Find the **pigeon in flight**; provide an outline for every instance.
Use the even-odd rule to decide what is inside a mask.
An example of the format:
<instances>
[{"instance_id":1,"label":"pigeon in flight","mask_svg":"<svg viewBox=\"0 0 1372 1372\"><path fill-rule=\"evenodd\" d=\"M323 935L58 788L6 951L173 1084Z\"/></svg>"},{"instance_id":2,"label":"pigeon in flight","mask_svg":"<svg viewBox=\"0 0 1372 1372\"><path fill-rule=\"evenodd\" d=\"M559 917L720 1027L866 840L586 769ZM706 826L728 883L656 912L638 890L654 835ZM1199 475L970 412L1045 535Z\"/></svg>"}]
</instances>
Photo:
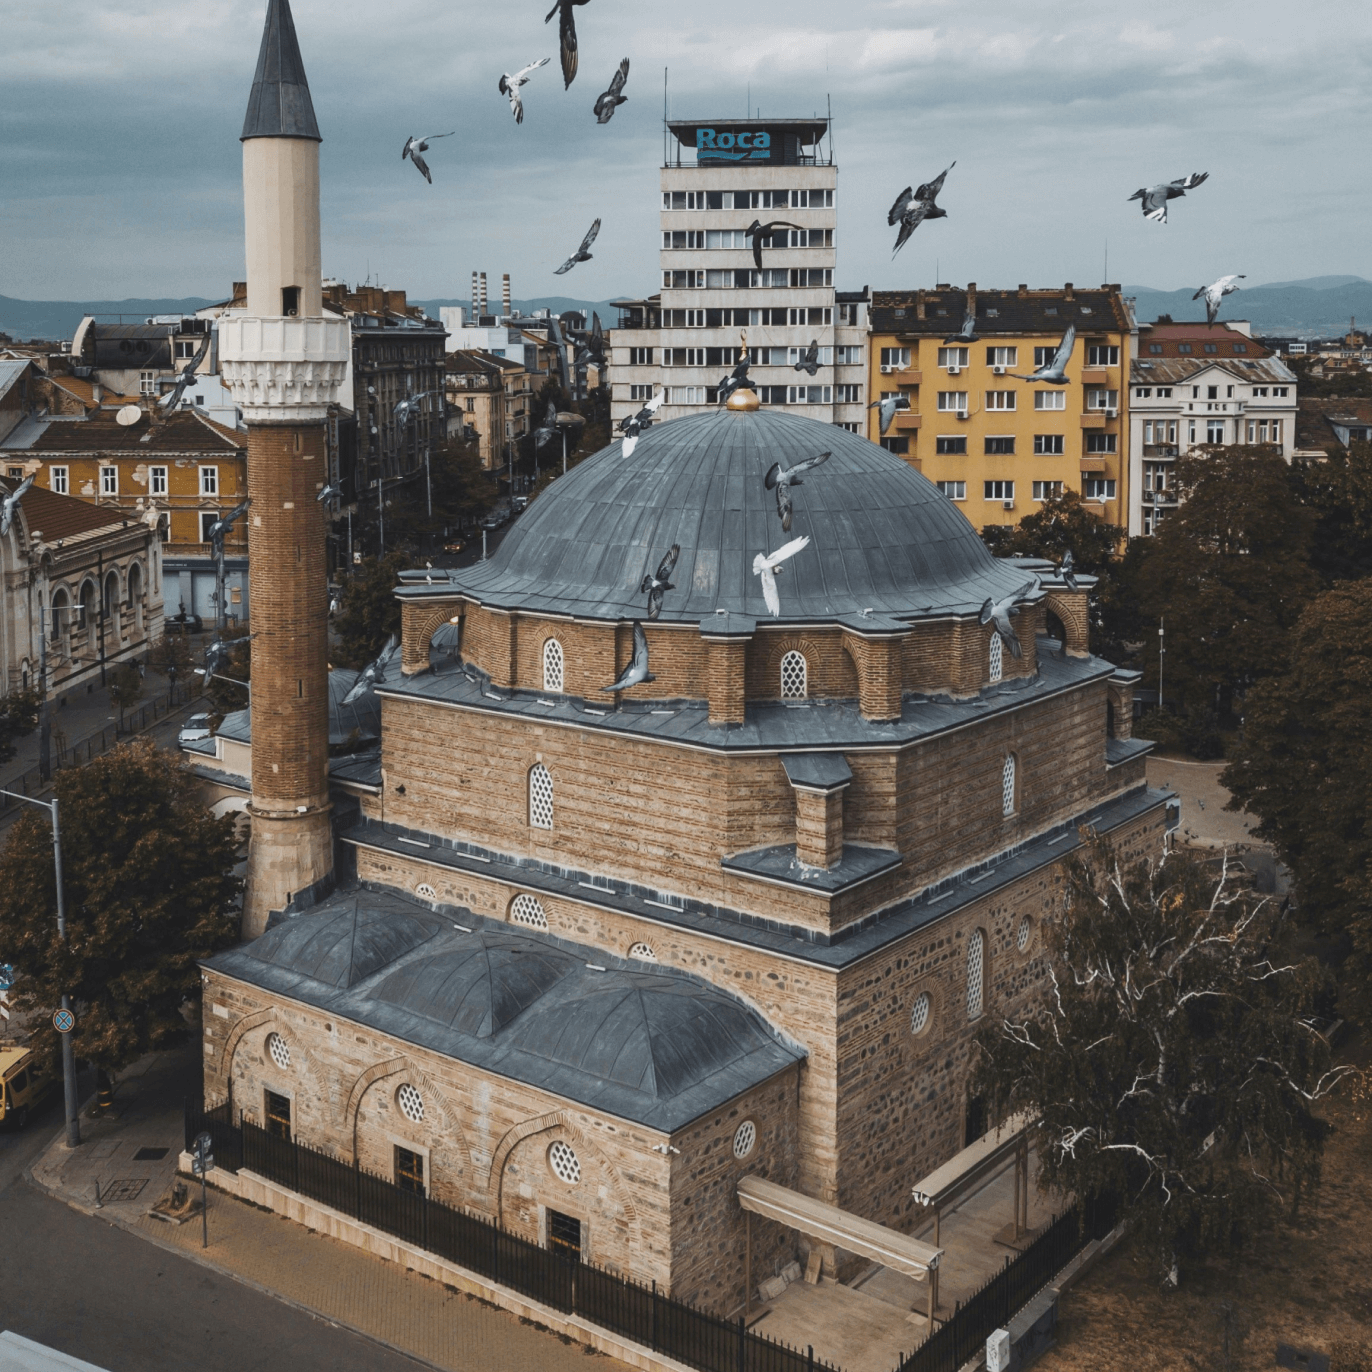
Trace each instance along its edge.
<instances>
[{"instance_id":1,"label":"pigeon in flight","mask_svg":"<svg viewBox=\"0 0 1372 1372\"><path fill-rule=\"evenodd\" d=\"M763 224L756 218L745 232L745 237L751 240L755 264L758 270L762 270L762 248L765 240L771 247L770 240L773 232L782 229L798 229L802 227L786 221L773 221Z\"/></svg>"},{"instance_id":2,"label":"pigeon in flight","mask_svg":"<svg viewBox=\"0 0 1372 1372\"><path fill-rule=\"evenodd\" d=\"M944 339L945 345L952 344L970 344L980 341L975 331L976 319L974 311L969 308L965 314L964 319L959 332Z\"/></svg>"},{"instance_id":3,"label":"pigeon in flight","mask_svg":"<svg viewBox=\"0 0 1372 1372\"><path fill-rule=\"evenodd\" d=\"M1246 279L1245 274L1230 274L1222 277L1208 285L1198 289L1191 299L1195 300L1204 297L1207 314L1207 322L1213 326L1224 297L1241 289L1234 283L1241 279Z\"/></svg>"},{"instance_id":4,"label":"pigeon in flight","mask_svg":"<svg viewBox=\"0 0 1372 1372\"><path fill-rule=\"evenodd\" d=\"M642 683L656 680L655 676L649 671L649 651L646 637L640 621L633 621L633 651L631 661L622 674L612 685L600 689L606 692L614 692L621 691Z\"/></svg>"},{"instance_id":5,"label":"pigeon in flight","mask_svg":"<svg viewBox=\"0 0 1372 1372\"><path fill-rule=\"evenodd\" d=\"M908 187L899 195L888 214L888 225L895 226L899 221L900 229L893 253L893 257L904 245L916 228L927 219L946 217L947 212L936 205L936 197L940 192L949 171L957 164L955 160L940 176L930 183L921 184L914 192Z\"/></svg>"},{"instance_id":6,"label":"pigeon in flight","mask_svg":"<svg viewBox=\"0 0 1372 1372\"><path fill-rule=\"evenodd\" d=\"M333 481L324 485L316 497L318 503L322 504L331 502L341 496L341 484L337 481Z\"/></svg>"},{"instance_id":7,"label":"pigeon in flight","mask_svg":"<svg viewBox=\"0 0 1372 1372\"><path fill-rule=\"evenodd\" d=\"M1193 173L1172 182L1158 184L1137 190L1128 200L1142 200L1142 211L1146 219L1165 224L1168 219L1167 203L1172 199L1184 196L1187 191L1201 185L1208 177L1208 172Z\"/></svg>"},{"instance_id":8,"label":"pigeon in flight","mask_svg":"<svg viewBox=\"0 0 1372 1372\"><path fill-rule=\"evenodd\" d=\"M618 69L612 78L608 89L597 98L594 108L598 124L607 124L611 119L617 107L626 102L627 96L621 95L630 70L630 60L626 56L619 65Z\"/></svg>"},{"instance_id":9,"label":"pigeon in flight","mask_svg":"<svg viewBox=\"0 0 1372 1372\"><path fill-rule=\"evenodd\" d=\"M718 399L721 404L725 403L735 390L749 388L751 384L748 375L750 359L747 349L741 346L739 358L730 374L720 381Z\"/></svg>"},{"instance_id":10,"label":"pigeon in flight","mask_svg":"<svg viewBox=\"0 0 1372 1372\"><path fill-rule=\"evenodd\" d=\"M419 401L432 392L421 392L406 397L397 403L394 408L393 415L394 422L403 429L419 411Z\"/></svg>"},{"instance_id":11,"label":"pigeon in flight","mask_svg":"<svg viewBox=\"0 0 1372 1372\"><path fill-rule=\"evenodd\" d=\"M573 6L586 4L589 0L557 0L545 18L545 24L551 21L555 14L559 16L560 56L565 89L569 88L578 73L578 48Z\"/></svg>"},{"instance_id":12,"label":"pigeon in flight","mask_svg":"<svg viewBox=\"0 0 1372 1372\"><path fill-rule=\"evenodd\" d=\"M596 218L584 238L580 246L574 254L566 260L562 266L557 269L554 274L564 274L568 272L579 262L587 261L593 259L589 249L591 245L595 240L601 227L601 218Z\"/></svg>"},{"instance_id":13,"label":"pigeon in flight","mask_svg":"<svg viewBox=\"0 0 1372 1372\"><path fill-rule=\"evenodd\" d=\"M980 609L979 622L984 625L990 622L1016 660L1022 658L1022 646L1010 620L1019 613L1015 603L1038 588L1037 579L1031 579L1009 595L998 601L988 598Z\"/></svg>"},{"instance_id":14,"label":"pigeon in flight","mask_svg":"<svg viewBox=\"0 0 1372 1372\"><path fill-rule=\"evenodd\" d=\"M226 514L220 516L209 528L207 532L207 540L217 549L222 548L223 541L234 524L247 510L253 501L250 495Z\"/></svg>"},{"instance_id":15,"label":"pigeon in flight","mask_svg":"<svg viewBox=\"0 0 1372 1372\"><path fill-rule=\"evenodd\" d=\"M384 682L386 670L391 665L399 652L400 645L397 635L391 635L385 647L375 660L360 672L354 684L345 695L341 703L346 705L353 703L375 686Z\"/></svg>"},{"instance_id":16,"label":"pigeon in flight","mask_svg":"<svg viewBox=\"0 0 1372 1372\"><path fill-rule=\"evenodd\" d=\"M803 484L800 478L800 473L812 470L823 464L831 455L831 451L824 451L818 455L802 461L789 468L783 468L779 462L774 462L765 475L764 482L767 489L775 489L778 514L784 531L789 532L791 528L793 504L790 490L790 486Z\"/></svg>"},{"instance_id":17,"label":"pigeon in flight","mask_svg":"<svg viewBox=\"0 0 1372 1372\"><path fill-rule=\"evenodd\" d=\"M221 667L226 665L230 647L222 640L217 638L206 647L204 663L204 675L208 679L218 674Z\"/></svg>"},{"instance_id":18,"label":"pigeon in flight","mask_svg":"<svg viewBox=\"0 0 1372 1372\"><path fill-rule=\"evenodd\" d=\"M645 574L641 582L640 593L647 593L649 597L647 618L651 621L658 618L666 591L675 588L669 579L673 571L680 553L680 546L675 543L661 561L655 574Z\"/></svg>"},{"instance_id":19,"label":"pigeon in flight","mask_svg":"<svg viewBox=\"0 0 1372 1372\"><path fill-rule=\"evenodd\" d=\"M1070 590L1077 591L1079 587L1075 574L1073 553L1070 548L1065 551L1059 567L1059 575Z\"/></svg>"},{"instance_id":20,"label":"pigeon in flight","mask_svg":"<svg viewBox=\"0 0 1372 1372\"><path fill-rule=\"evenodd\" d=\"M22 480L14 490L5 494L0 505L0 536L8 535L21 500L34 482L36 474L31 474Z\"/></svg>"},{"instance_id":21,"label":"pigeon in flight","mask_svg":"<svg viewBox=\"0 0 1372 1372\"><path fill-rule=\"evenodd\" d=\"M442 137L453 136L455 131L443 134L428 135L421 138L408 137L402 151L402 160L408 157L431 185L432 179L427 163L421 154L428 150L430 142Z\"/></svg>"},{"instance_id":22,"label":"pigeon in flight","mask_svg":"<svg viewBox=\"0 0 1372 1372\"><path fill-rule=\"evenodd\" d=\"M641 432L652 425L657 409L664 403L666 392L665 387L643 405L636 414L626 417L620 421L618 427L625 436L622 447L623 456L627 458L632 455Z\"/></svg>"},{"instance_id":23,"label":"pigeon in flight","mask_svg":"<svg viewBox=\"0 0 1372 1372\"><path fill-rule=\"evenodd\" d=\"M780 603L776 577L783 569L784 562L808 546L810 542L809 536L802 536L783 545L773 553L756 555L753 564L753 572L761 578L764 601L773 617L780 617Z\"/></svg>"},{"instance_id":24,"label":"pigeon in flight","mask_svg":"<svg viewBox=\"0 0 1372 1372\"><path fill-rule=\"evenodd\" d=\"M535 447L542 448L556 437L558 429L558 413L555 402L550 399L543 425L534 431Z\"/></svg>"},{"instance_id":25,"label":"pigeon in flight","mask_svg":"<svg viewBox=\"0 0 1372 1372\"><path fill-rule=\"evenodd\" d=\"M800 360L794 366L794 370L807 372L812 377L816 375L819 367L819 346L817 340L813 340L809 346L802 355Z\"/></svg>"},{"instance_id":26,"label":"pigeon in flight","mask_svg":"<svg viewBox=\"0 0 1372 1372\"><path fill-rule=\"evenodd\" d=\"M889 429L900 406L901 395L888 395L870 403L868 408L879 408L879 420L880 434L884 436Z\"/></svg>"},{"instance_id":27,"label":"pigeon in flight","mask_svg":"<svg viewBox=\"0 0 1372 1372\"><path fill-rule=\"evenodd\" d=\"M194 379L196 371L208 352L211 340L211 333L207 330L203 335L196 353L177 374L175 383L171 391L161 397L158 403L160 407L173 412L179 404L186 389Z\"/></svg>"},{"instance_id":28,"label":"pigeon in flight","mask_svg":"<svg viewBox=\"0 0 1372 1372\"><path fill-rule=\"evenodd\" d=\"M513 75L507 73L502 75L498 84L499 91L508 95L512 112L518 125L523 123L523 104L519 93L522 86L526 84L533 72L549 62L551 58L543 58L526 66Z\"/></svg>"},{"instance_id":29,"label":"pigeon in flight","mask_svg":"<svg viewBox=\"0 0 1372 1372\"><path fill-rule=\"evenodd\" d=\"M1075 325L1069 325L1053 358L1030 375L1026 376L1011 374L1016 379L1055 385L1068 385L1068 379L1065 374L1065 368L1070 360L1075 342Z\"/></svg>"}]
</instances>

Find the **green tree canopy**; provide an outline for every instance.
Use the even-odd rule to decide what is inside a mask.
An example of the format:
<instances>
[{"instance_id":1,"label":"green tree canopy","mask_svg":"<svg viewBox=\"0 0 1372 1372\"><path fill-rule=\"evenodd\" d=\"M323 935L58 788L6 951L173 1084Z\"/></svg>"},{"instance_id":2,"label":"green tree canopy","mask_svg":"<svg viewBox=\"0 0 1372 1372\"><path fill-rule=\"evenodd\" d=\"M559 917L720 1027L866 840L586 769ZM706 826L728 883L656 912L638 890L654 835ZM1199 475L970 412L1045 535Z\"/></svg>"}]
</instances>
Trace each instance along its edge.
<instances>
[{"instance_id":1,"label":"green tree canopy","mask_svg":"<svg viewBox=\"0 0 1372 1372\"><path fill-rule=\"evenodd\" d=\"M1297 500L1312 511L1316 521L1311 547L1312 568L1326 582L1355 579L1372 575L1372 443L1354 442L1347 452L1334 451L1324 460L1305 460L1292 464L1291 481Z\"/></svg>"},{"instance_id":2,"label":"green tree canopy","mask_svg":"<svg viewBox=\"0 0 1372 1372\"><path fill-rule=\"evenodd\" d=\"M386 546L406 552L409 566L417 549L436 546L445 529L485 513L497 497L497 482L483 468L478 449L453 436L430 449L428 485L422 467L413 479L390 488L386 512ZM370 517L375 515L374 501L363 509Z\"/></svg>"},{"instance_id":3,"label":"green tree canopy","mask_svg":"<svg viewBox=\"0 0 1372 1372\"><path fill-rule=\"evenodd\" d=\"M7 762L17 754L16 741L32 732L36 726L42 695L36 687L12 689L0 702L0 762Z\"/></svg>"},{"instance_id":4,"label":"green tree canopy","mask_svg":"<svg viewBox=\"0 0 1372 1372\"><path fill-rule=\"evenodd\" d=\"M1023 1018L994 1019L980 1027L974 1083L999 1118L1024 1110L1037 1118L1030 1131L1046 1184L1084 1197L1115 1195L1143 1234L1165 1273L1181 1256L1228 1249L1281 1212L1317 1179L1326 1126L1313 1109L1349 1069L1331 1067L1328 1046L1307 1022L1328 986L1313 959L1294 963L1277 950L1282 921L1278 910L1181 849L1159 860L1123 866L1103 839L1068 864L1065 909L1060 921L1043 931L1051 988Z\"/></svg>"},{"instance_id":5,"label":"green tree canopy","mask_svg":"<svg viewBox=\"0 0 1372 1372\"><path fill-rule=\"evenodd\" d=\"M190 1030L182 1008L200 997L199 960L237 941L238 919L235 903L241 884L233 874L238 848L232 817L217 818L198 800L191 777L174 757L140 741L117 747L83 768L59 771L56 783L61 823L68 940L58 940L52 834L47 814L30 807L16 820L0 861L0 961L11 962L19 974L17 1004L43 1012L34 1040L39 1052L57 1052L50 1015L64 993L71 995L77 1016L74 1052L111 1075L144 1054L181 1040Z\"/></svg>"},{"instance_id":6,"label":"green tree canopy","mask_svg":"<svg viewBox=\"0 0 1372 1372\"><path fill-rule=\"evenodd\" d=\"M412 564L405 552L392 552L383 559L367 558L353 568L343 583L341 607L334 621L336 644L333 653L334 661L341 666L360 669L375 659L391 635L401 633L401 606L394 593L401 570Z\"/></svg>"}]
</instances>

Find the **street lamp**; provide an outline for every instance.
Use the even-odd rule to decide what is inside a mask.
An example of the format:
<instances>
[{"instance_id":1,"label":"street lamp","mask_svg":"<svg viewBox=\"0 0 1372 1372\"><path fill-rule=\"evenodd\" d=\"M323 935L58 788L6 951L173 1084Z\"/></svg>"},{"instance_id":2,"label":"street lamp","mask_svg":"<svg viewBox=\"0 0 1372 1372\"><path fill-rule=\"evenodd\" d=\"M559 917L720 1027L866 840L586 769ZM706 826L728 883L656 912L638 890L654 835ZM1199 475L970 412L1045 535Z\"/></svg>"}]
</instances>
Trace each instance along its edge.
<instances>
[{"instance_id":1,"label":"street lamp","mask_svg":"<svg viewBox=\"0 0 1372 1372\"><path fill-rule=\"evenodd\" d=\"M1163 673L1165 649L1164 642L1164 620L1161 616L1158 631L1159 643L1159 672L1158 703L1159 713L1163 707Z\"/></svg>"},{"instance_id":2,"label":"street lamp","mask_svg":"<svg viewBox=\"0 0 1372 1372\"><path fill-rule=\"evenodd\" d=\"M59 938L66 942L66 925L58 798L46 802L16 792L0 789L1 794L39 806L49 811L52 827L56 890L57 919ZM81 1144L79 1125L75 1063L70 1028L60 1032L62 1051L65 1108L67 1125L67 1143L69 1148L75 1148ZM64 993L61 998L61 1010L67 1023L73 1023L69 995Z\"/></svg>"}]
</instances>

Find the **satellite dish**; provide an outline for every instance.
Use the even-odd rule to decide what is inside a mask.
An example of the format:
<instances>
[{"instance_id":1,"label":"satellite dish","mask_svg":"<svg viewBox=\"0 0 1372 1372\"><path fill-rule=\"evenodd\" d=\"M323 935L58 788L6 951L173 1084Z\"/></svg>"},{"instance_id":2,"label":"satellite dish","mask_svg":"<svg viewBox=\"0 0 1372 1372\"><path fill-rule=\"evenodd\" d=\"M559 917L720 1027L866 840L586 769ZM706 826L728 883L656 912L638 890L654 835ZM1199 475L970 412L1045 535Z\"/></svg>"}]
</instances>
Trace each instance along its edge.
<instances>
[{"instance_id":1,"label":"satellite dish","mask_svg":"<svg viewBox=\"0 0 1372 1372\"><path fill-rule=\"evenodd\" d=\"M142 410L138 405L130 404L122 407L116 413L116 422L122 426L131 426L139 422L142 415Z\"/></svg>"}]
</instances>

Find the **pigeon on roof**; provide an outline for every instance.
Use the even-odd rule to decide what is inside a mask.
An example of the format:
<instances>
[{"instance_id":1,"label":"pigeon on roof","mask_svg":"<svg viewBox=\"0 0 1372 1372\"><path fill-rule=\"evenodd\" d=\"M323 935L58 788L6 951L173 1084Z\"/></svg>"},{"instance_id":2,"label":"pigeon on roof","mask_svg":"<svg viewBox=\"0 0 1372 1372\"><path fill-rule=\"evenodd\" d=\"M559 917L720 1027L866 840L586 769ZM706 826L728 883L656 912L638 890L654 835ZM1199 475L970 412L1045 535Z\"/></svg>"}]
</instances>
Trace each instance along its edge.
<instances>
[{"instance_id":1,"label":"pigeon on roof","mask_svg":"<svg viewBox=\"0 0 1372 1372\"><path fill-rule=\"evenodd\" d=\"M976 319L974 312L970 307L965 314L960 331L956 334L945 338L944 344L969 344L980 341L975 331Z\"/></svg>"},{"instance_id":2,"label":"pigeon on roof","mask_svg":"<svg viewBox=\"0 0 1372 1372\"><path fill-rule=\"evenodd\" d=\"M1010 374L1016 378L1030 382L1054 385L1068 385L1068 379L1065 374L1065 368L1070 360L1075 342L1075 325L1069 325L1053 358L1030 375L1026 376Z\"/></svg>"},{"instance_id":3,"label":"pigeon on roof","mask_svg":"<svg viewBox=\"0 0 1372 1372\"><path fill-rule=\"evenodd\" d=\"M413 136L407 138L402 153L402 160L408 157L431 185L432 178L426 161L421 154L428 150L430 142L440 138L454 135L455 130L448 133L429 135L417 138Z\"/></svg>"},{"instance_id":4,"label":"pigeon on roof","mask_svg":"<svg viewBox=\"0 0 1372 1372\"><path fill-rule=\"evenodd\" d=\"M633 651L631 661L622 674L612 685L600 689L606 692L617 692L645 682L649 682L657 679L649 672L649 651L645 633L639 621L633 621Z\"/></svg>"},{"instance_id":5,"label":"pigeon on roof","mask_svg":"<svg viewBox=\"0 0 1372 1372\"><path fill-rule=\"evenodd\" d=\"M503 73L498 84L499 91L508 95L512 112L518 124L522 124L524 111L522 100L519 93L523 85L527 83L532 73L549 62L551 58L543 58L529 64L514 74Z\"/></svg>"},{"instance_id":6,"label":"pigeon on roof","mask_svg":"<svg viewBox=\"0 0 1372 1372\"><path fill-rule=\"evenodd\" d=\"M622 93L630 68L630 60L626 57L621 60L618 69L612 78L608 89L597 98L594 108L598 124L605 124L609 122L618 106L626 102L627 98Z\"/></svg>"},{"instance_id":7,"label":"pigeon on roof","mask_svg":"<svg viewBox=\"0 0 1372 1372\"><path fill-rule=\"evenodd\" d=\"M868 408L877 408L879 412L879 424L880 434L884 436L888 431L897 411L900 407L901 396L897 394L892 394L870 402Z\"/></svg>"},{"instance_id":8,"label":"pigeon on roof","mask_svg":"<svg viewBox=\"0 0 1372 1372\"><path fill-rule=\"evenodd\" d=\"M799 361L794 364L794 369L798 371L805 371L812 377L816 375L819 367L819 346L817 340L813 340L809 346L802 355Z\"/></svg>"},{"instance_id":9,"label":"pigeon on roof","mask_svg":"<svg viewBox=\"0 0 1372 1372\"><path fill-rule=\"evenodd\" d=\"M1184 196L1187 190L1193 189L1203 183L1208 177L1208 172L1190 174L1180 179L1139 189L1129 197L1130 201L1141 200L1143 216L1147 219L1166 224L1168 217L1167 203L1172 199Z\"/></svg>"},{"instance_id":10,"label":"pigeon on roof","mask_svg":"<svg viewBox=\"0 0 1372 1372\"><path fill-rule=\"evenodd\" d=\"M590 0L557 0L545 18L545 24L551 21L555 14L559 16L560 55L562 72L564 76L564 89L569 88L578 73L578 48L573 6L586 4Z\"/></svg>"},{"instance_id":11,"label":"pigeon on roof","mask_svg":"<svg viewBox=\"0 0 1372 1372\"><path fill-rule=\"evenodd\" d=\"M1075 591L1079 589L1075 574L1073 553L1069 547L1064 553L1059 569L1059 575L1069 589Z\"/></svg>"},{"instance_id":12,"label":"pigeon on roof","mask_svg":"<svg viewBox=\"0 0 1372 1372\"><path fill-rule=\"evenodd\" d=\"M802 227L788 221L771 221L765 224L756 219L745 231L745 237L751 240L755 264L758 270L762 270L762 247L765 240L771 247L770 240L775 230L794 229L798 230Z\"/></svg>"},{"instance_id":13,"label":"pigeon on roof","mask_svg":"<svg viewBox=\"0 0 1372 1372\"><path fill-rule=\"evenodd\" d=\"M14 490L5 494L0 505L0 536L8 535L23 496L34 483L35 475L31 474L22 480Z\"/></svg>"},{"instance_id":14,"label":"pigeon on roof","mask_svg":"<svg viewBox=\"0 0 1372 1372\"><path fill-rule=\"evenodd\" d=\"M1193 296L1193 300L1204 298L1207 312L1207 322L1213 326L1224 297L1241 289L1234 283L1238 280L1246 278L1245 274L1229 274L1197 290Z\"/></svg>"},{"instance_id":15,"label":"pigeon on roof","mask_svg":"<svg viewBox=\"0 0 1372 1372\"><path fill-rule=\"evenodd\" d=\"M400 644L397 635L391 635L385 647L375 660L360 672L355 683L343 698L341 703L345 705L351 704L362 697L367 691L384 682L387 668L391 666L399 651Z\"/></svg>"},{"instance_id":16,"label":"pigeon on roof","mask_svg":"<svg viewBox=\"0 0 1372 1372\"><path fill-rule=\"evenodd\" d=\"M158 403L160 407L173 412L179 404L185 391L194 379L196 371L208 352L211 340L211 332L207 329L195 354L177 374L173 389L159 399Z\"/></svg>"},{"instance_id":17,"label":"pigeon on roof","mask_svg":"<svg viewBox=\"0 0 1372 1372\"><path fill-rule=\"evenodd\" d=\"M601 227L601 219L597 217L586 234L576 252L563 263L554 273L559 275L567 273L579 262L592 260L592 255L588 249L595 240Z\"/></svg>"},{"instance_id":18,"label":"pigeon on roof","mask_svg":"<svg viewBox=\"0 0 1372 1372\"><path fill-rule=\"evenodd\" d=\"M773 617L779 617L781 611L776 576L784 570L783 563L810 544L809 536L803 536L787 543L772 553L755 555L752 571L761 578L764 600Z\"/></svg>"},{"instance_id":19,"label":"pigeon on roof","mask_svg":"<svg viewBox=\"0 0 1372 1372\"><path fill-rule=\"evenodd\" d=\"M669 579L676 564L680 551L679 545L673 544L669 551L661 561L655 574L645 574L641 582L640 593L647 593L649 597L647 618L655 621L660 614L665 592L675 588Z\"/></svg>"},{"instance_id":20,"label":"pigeon on roof","mask_svg":"<svg viewBox=\"0 0 1372 1372\"><path fill-rule=\"evenodd\" d=\"M1037 589L1039 584L1036 578L1025 583L1009 595L998 601L988 598L980 609L979 622L984 625L991 622L1015 659L1022 658L1022 646L1010 620L1019 613L1016 602Z\"/></svg>"},{"instance_id":21,"label":"pigeon on roof","mask_svg":"<svg viewBox=\"0 0 1372 1372\"><path fill-rule=\"evenodd\" d=\"M914 192L908 186L897 198L888 214L888 225L901 225L893 252L893 257L904 245L916 228L927 219L946 217L947 212L936 204L936 197L940 192L949 171L956 165L956 160L932 182L921 184Z\"/></svg>"},{"instance_id":22,"label":"pigeon on roof","mask_svg":"<svg viewBox=\"0 0 1372 1372\"><path fill-rule=\"evenodd\" d=\"M793 505L790 486L803 484L800 478L800 473L815 469L826 461L831 455L831 451L825 451L817 455L797 463L789 468L783 468L779 462L774 462L765 474L764 482L767 489L775 489L778 513L784 531L789 532L791 527Z\"/></svg>"},{"instance_id":23,"label":"pigeon on roof","mask_svg":"<svg viewBox=\"0 0 1372 1372\"><path fill-rule=\"evenodd\" d=\"M640 408L636 414L622 418L617 427L625 434L622 449L623 456L627 458L632 455L641 432L652 425L656 411L665 400L666 390L664 387Z\"/></svg>"}]
</instances>

